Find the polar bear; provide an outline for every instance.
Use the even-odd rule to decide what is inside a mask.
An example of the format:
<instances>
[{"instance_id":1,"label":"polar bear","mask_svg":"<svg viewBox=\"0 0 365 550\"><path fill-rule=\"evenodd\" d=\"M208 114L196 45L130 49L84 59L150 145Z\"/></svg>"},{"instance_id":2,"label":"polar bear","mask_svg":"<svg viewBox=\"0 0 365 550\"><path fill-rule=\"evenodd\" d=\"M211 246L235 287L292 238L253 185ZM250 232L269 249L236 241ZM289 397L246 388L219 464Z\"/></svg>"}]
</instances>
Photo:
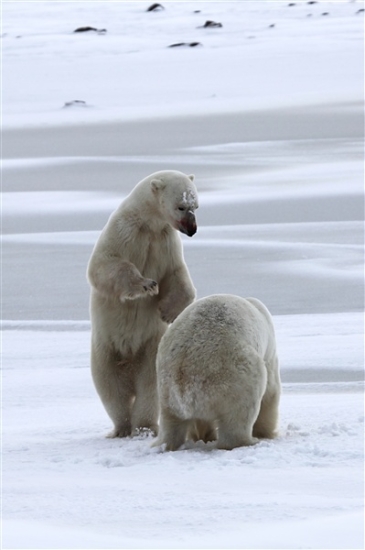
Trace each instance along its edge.
<instances>
[{"instance_id":1,"label":"polar bear","mask_svg":"<svg viewBox=\"0 0 365 550\"><path fill-rule=\"evenodd\" d=\"M166 450L176 450L188 439L217 440L217 448L230 450L236 447L255 444L259 438L274 438L276 434L281 386L273 323L269 311L259 300L224 294L217 294L198 300L186 308L170 326L160 341L157 357L157 380L160 408L160 427L158 439L153 443L155 447L166 443Z\"/></svg>"},{"instance_id":2,"label":"polar bear","mask_svg":"<svg viewBox=\"0 0 365 550\"><path fill-rule=\"evenodd\" d=\"M178 231L190 236L194 235L197 229L195 211L198 207L198 198L193 175L188 176L180 172L164 170L153 174L140 181L109 219L95 246L88 264L87 277L91 287L90 307L91 325L91 370L94 383L103 404L115 426L109 437L123 437L136 434L143 428L157 433L158 411L155 363L158 344L167 327L195 298L195 289L184 261L182 245Z\"/></svg>"}]
</instances>

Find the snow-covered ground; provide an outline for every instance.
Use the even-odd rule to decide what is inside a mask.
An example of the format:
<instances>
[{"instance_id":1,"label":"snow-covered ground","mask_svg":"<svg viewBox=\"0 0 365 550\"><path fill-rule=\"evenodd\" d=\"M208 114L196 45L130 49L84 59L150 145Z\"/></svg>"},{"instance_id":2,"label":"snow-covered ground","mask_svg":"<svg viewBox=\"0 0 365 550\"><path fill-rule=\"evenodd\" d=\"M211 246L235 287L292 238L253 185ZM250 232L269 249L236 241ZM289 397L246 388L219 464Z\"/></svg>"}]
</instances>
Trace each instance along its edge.
<instances>
[{"instance_id":1,"label":"snow-covered ground","mask_svg":"<svg viewBox=\"0 0 365 550\"><path fill-rule=\"evenodd\" d=\"M126 548L364 548L364 447L363 186L364 176L364 1L320 1L163 2L164 10L147 13L148 2L2 1L2 5L2 454L2 547L39 549ZM274 315L283 383L279 439L229 451L217 451L212 444L191 444L172 454L150 447L151 438L112 440L104 438L111 425L92 385L89 369L88 287L85 278L86 264L96 238L112 210L139 180L153 171L169 168L195 174L200 196L197 235L183 239L185 254L199 297L223 291L262 299ZM108 32L72 33L76 28L89 25ZM200 46L168 48L177 42L199 42ZM222 28L201 28L208 19L222 23ZM76 99L86 103L64 107Z\"/></svg>"}]
</instances>

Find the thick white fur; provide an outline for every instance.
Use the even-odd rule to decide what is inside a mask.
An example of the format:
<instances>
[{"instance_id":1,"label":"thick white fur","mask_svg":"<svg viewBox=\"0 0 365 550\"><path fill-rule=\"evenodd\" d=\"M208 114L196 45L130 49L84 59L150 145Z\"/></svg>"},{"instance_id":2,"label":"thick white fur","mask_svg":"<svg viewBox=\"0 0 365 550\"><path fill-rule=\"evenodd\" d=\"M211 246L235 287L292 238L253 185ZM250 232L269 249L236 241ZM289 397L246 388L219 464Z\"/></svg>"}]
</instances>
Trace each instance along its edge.
<instances>
[{"instance_id":1,"label":"thick white fur","mask_svg":"<svg viewBox=\"0 0 365 550\"><path fill-rule=\"evenodd\" d=\"M99 395L114 425L111 437L122 437L137 433L142 427L157 432L158 412L155 363L158 344L167 327L195 298L195 291L184 260L181 240L176 229L193 232L195 223L194 210L198 207L197 194L192 177L176 171L162 171L151 175L140 182L111 216L96 244L89 262L87 274L91 289L90 310L92 330L91 357L92 376Z\"/></svg>"},{"instance_id":2,"label":"thick white fur","mask_svg":"<svg viewBox=\"0 0 365 550\"><path fill-rule=\"evenodd\" d=\"M256 443L259 438L274 438L276 434L281 386L276 349L274 329L270 313L258 299L221 294L200 299L185 309L168 329L160 342L157 358L157 377L160 408L160 425L159 436L154 446L166 444L166 450L177 450L188 438L208 440L217 439L217 448L228 449Z\"/></svg>"}]
</instances>

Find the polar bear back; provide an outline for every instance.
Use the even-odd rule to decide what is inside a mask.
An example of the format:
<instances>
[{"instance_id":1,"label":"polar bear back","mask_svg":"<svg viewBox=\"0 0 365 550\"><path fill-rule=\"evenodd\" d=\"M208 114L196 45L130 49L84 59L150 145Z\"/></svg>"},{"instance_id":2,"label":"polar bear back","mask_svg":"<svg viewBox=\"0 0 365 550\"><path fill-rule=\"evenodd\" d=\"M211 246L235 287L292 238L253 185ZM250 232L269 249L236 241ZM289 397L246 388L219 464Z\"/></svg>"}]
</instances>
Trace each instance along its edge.
<instances>
[{"instance_id":1,"label":"polar bear back","mask_svg":"<svg viewBox=\"0 0 365 550\"><path fill-rule=\"evenodd\" d=\"M269 359L271 355L275 353L275 342L274 329L270 313L262 302L254 298L246 298L225 294L219 294L198 300L186 308L170 327L160 344L160 352L159 357L162 362L167 349L169 349L169 360L174 362L174 357L180 357L183 352L191 369L196 367L195 363L204 355L207 361L224 350L224 358L230 349L235 352L238 346L244 348L252 346L262 357Z\"/></svg>"}]
</instances>

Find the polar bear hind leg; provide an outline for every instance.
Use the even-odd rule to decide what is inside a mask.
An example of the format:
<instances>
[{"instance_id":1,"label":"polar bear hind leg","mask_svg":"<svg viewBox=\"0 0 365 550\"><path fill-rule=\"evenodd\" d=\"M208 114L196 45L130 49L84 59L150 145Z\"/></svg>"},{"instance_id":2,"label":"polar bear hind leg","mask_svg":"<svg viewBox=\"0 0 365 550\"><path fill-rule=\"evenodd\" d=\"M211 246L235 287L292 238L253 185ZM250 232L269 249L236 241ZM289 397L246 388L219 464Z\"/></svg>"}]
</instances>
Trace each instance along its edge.
<instances>
[{"instance_id":1,"label":"polar bear hind leg","mask_svg":"<svg viewBox=\"0 0 365 550\"><path fill-rule=\"evenodd\" d=\"M107 347L92 345L91 356L91 368L94 383L103 404L109 416L114 424L114 428L107 437L125 437L131 435L131 410L134 398L134 389L131 380L130 372L131 366L128 364L123 364L118 354Z\"/></svg>"},{"instance_id":2,"label":"polar bear hind leg","mask_svg":"<svg viewBox=\"0 0 365 550\"><path fill-rule=\"evenodd\" d=\"M253 435L258 438L274 439L277 435L278 411L280 395L277 393L272 393L274 394L264 396L262 400L259 415L253 427Z\"/></svg>"},{"instance_id":3,"label":"polar bear hind leg","mask_svg":"<svg viewBox=\"0 0 365 550\"><path fill-rule=\"evenodd\" d=\"M163 408L161 411L159 433L159 437L156 442L153 443L153 447L166 444L165 451L174 451L179 449L185 442L188 431L193 421L180 419L168 408Z\"/></svg>"},{"instance_id":4,"label":"polar bear hind leg","mask_svg":"<svg viewBox=\"0 0 365 550\"><path fill-rule=\"evenodd\" d=\"M217 448L221 449L230 450L237 447L244 446L249 446L255 444L260 440L252 436L252 427L247 427L247 419L241 415L238 406L233 417L231 413L221 416L218 420L218 437Z\"/></svg>"},{"instance_id":5,"label":"polar bear hind leg","mask_svg":"<svg viewBox=\"0 0 365 550\"><path fill-rule=\"evenodd\" d=\"M242 372L240 383L235 382L231 387L230 398L222 403L217 417L218 423L218 437L217 448L230 450L236 447L253 445L259 442L257 437L253 436L253 426L259 414L261 401L266 383L266 372L264 362L253 349L246 349L243 357L241 357L241 362L237 364L235 370Z\"/></svg>"},{"instance_id":6,"label":"polar bear hind leg","mask_svg":"<svg viewBox=\"0 0 365 550\"><path fill-rule=\"evenodd\" d=\"M279 405L281 390L281 386L278 362L276 354L267 364L268 380L266 391L261 401L260 410L258 417L253 428L253 434L255 437L272 439L277 436L277 430L279 414Z\"/></svg>"},{"instance_id":7,"label":"polar bear hind leg","mask_svg":"<svg viewBox=\"0 0 365 550\"><path fill-rule=\"evenodd\" d=\"M156 346L152 340L145 344L143 352L138 358L138 362L135 366L134 378L135 398L132 408L131 417L131 429L132 435L137 435L142 431L150 431L156 436L158 432L158 402L156 382L156 371L155 364L157 351Z\"/></svg>"},{"instance_id":8,"label":"polar bear hind leg","mask_svg":"<svg viewBox=\"0 0 365 550\"><path fill-rule=\"evenodd\" d=\"M146 342L139 352L123 357L120 352L114 350L108 346L92 345L91 362L93 381L103 404L114 425L114 429L107 437L126 437L132 435L137 435L142 431L150 431L156 436L158 431L158 407L155 364L156 354L156 347L153 337L150 341Z\"/></svg>"}]
</instances>

